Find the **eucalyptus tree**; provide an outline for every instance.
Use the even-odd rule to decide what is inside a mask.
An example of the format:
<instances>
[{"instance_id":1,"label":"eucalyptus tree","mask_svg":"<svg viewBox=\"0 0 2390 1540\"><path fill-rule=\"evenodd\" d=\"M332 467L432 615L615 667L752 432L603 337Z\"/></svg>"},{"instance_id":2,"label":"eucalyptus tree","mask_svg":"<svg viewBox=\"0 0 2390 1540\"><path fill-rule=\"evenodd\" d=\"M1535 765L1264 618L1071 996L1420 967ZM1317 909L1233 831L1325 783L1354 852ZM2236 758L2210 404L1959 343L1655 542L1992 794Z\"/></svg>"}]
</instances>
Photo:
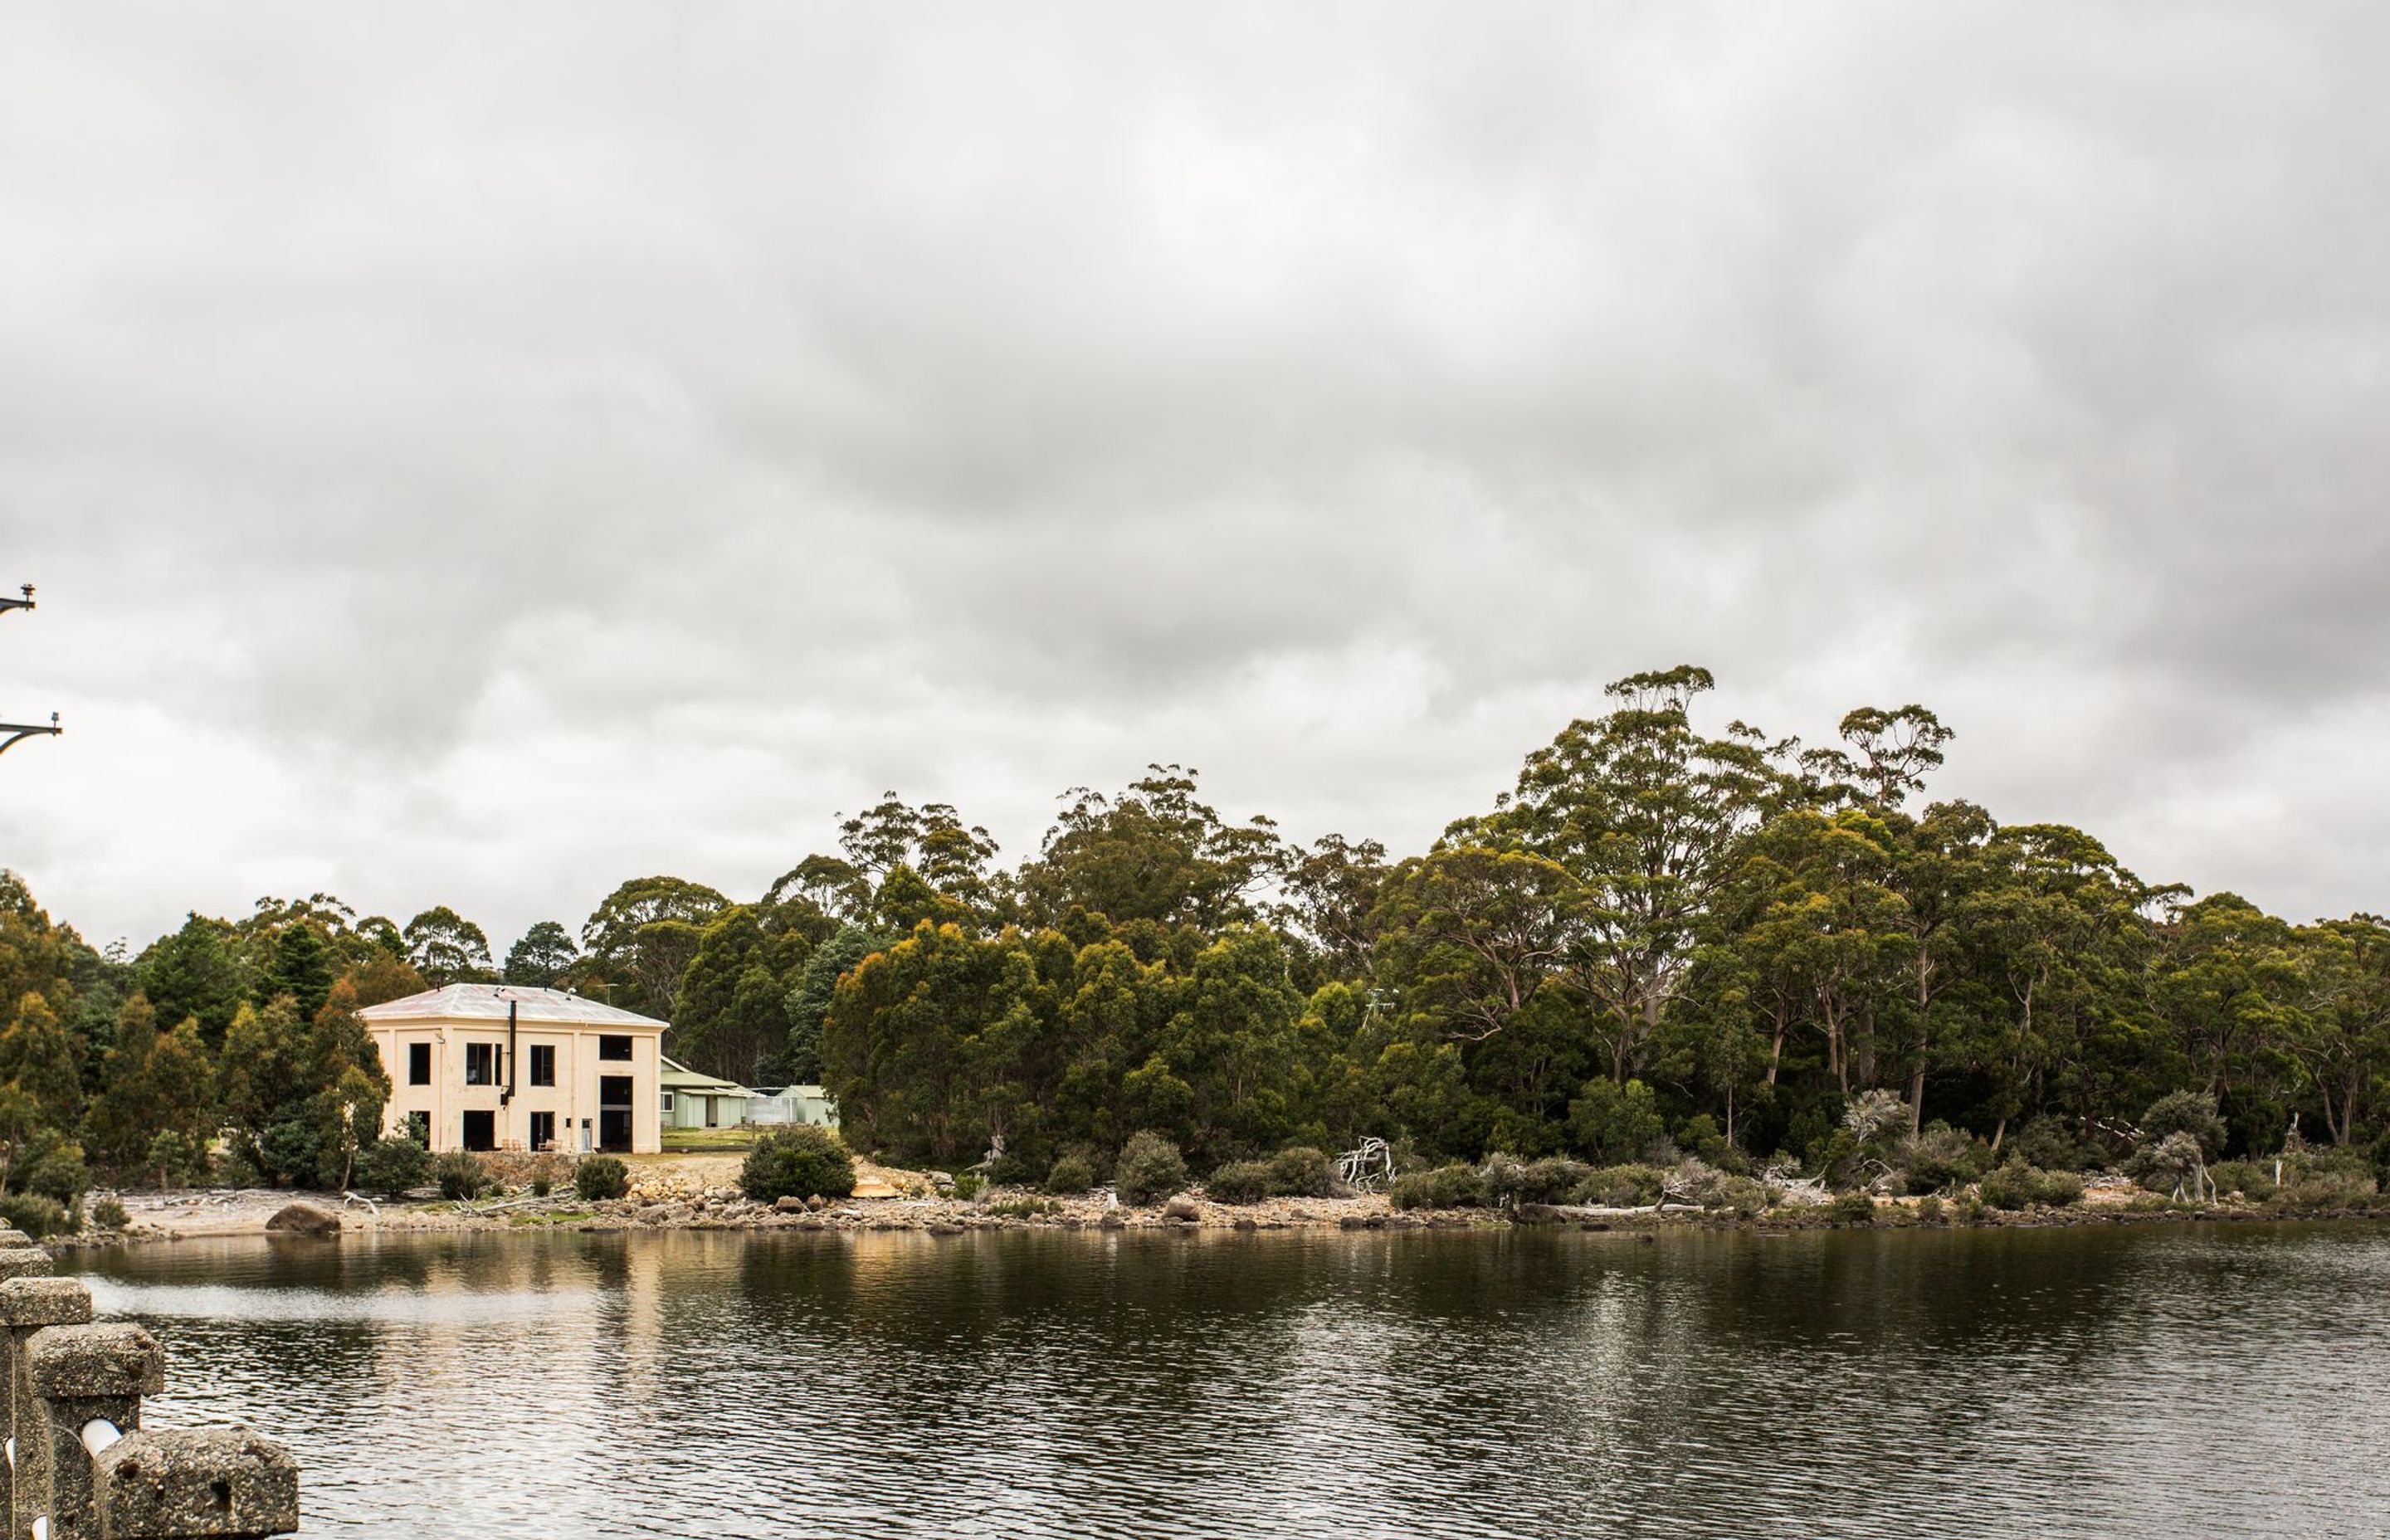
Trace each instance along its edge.
<instances>
[{"instance_id":1,"label":"eucalyptus tree","mask_svg":"<svg viewBox=\"0 0 2390 1540\"><path fill-rule=\"evenodd\" d=\"M408 960L433 988L462 982L485 982L494 975L489 943L482 928L446 905L437 905L410 918L403 931Z\"/></svg>"},{"instance_id":2,"label":"eucalyptus tree","mask_svg":"<svg viewBox=\"0 0 2390 1540\"><path fill-rule=\"evenodd\" d=\"M2354 1144L2361 1113L2390 1078L2390 924L2378 916L2361 913L2342 920L2327 921L2297 931L2296 942L2305 995L2300 1029L2289 1038L2290 1052L2298 1059L2319 1100L2329 1136L2337 1146Z\"/></svg>"},{"instance_id":3,"label":"eucalyptus tree","mask_svg":"<svg viewBox=\"0 0 2390 1540\"><path fill-rule=\"evenodd\" d=\"M1700 735L1690 719L1692 700L1714 687L1709 671L1689 665L1626 677L1606 687L1615 706L1602 717L1578 720L1529 757L1512 793L1482 824L1481 838L1523 848L1558 865L1570 878L1567 978L1605 1020L1612 1078L1622 1083L1639 1066L1643 1048L1683 984L1706 910L1733 873L1745 843L1791 792L1779 761L1787 749L1737 722L1717 738Z\"/></svg>"}]
</instances>

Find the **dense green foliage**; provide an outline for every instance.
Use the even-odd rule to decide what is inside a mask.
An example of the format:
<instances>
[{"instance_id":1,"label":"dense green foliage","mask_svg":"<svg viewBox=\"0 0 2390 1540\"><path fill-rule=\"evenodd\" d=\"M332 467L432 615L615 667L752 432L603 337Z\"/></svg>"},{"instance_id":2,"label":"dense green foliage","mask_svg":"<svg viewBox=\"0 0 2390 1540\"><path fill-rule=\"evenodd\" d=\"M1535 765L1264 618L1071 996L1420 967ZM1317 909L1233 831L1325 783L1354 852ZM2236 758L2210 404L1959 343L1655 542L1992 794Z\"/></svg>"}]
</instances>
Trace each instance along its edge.
<instances>
[{"instance_id":1,"label":"dense green foliage","mask_svg":"<svg viewBox=\"0 0 2390 1540\"><path fill-rule=\"evenodd\" d=\"M380 1139L358 1151L353 1175L357 1186L395 1200L426 1183L431 1161L427 1150L411 1137L392 1136Z\"/></svg>"},{"instance_id":2,"label":"dense green foliage","mask_svg":"<svg viewBox=\"0 0 2390 1540\"><path fill-rule=\"evenodd\" d=\"M580 1161L574 1169L573 1181L576 1195L585 1202L621 1200L628 1190L628 1166L613 1155L591 1155Z\"/></svg>"},{"instance_id":3,"label":"dense green foliage","mask_svg":"<svg viewBox=\"0 0 2390 1540\"><path fill-rule=\"evenodd\" d=\"M856 1182L854 1158L836 1131L815 1124L796 1124L768 1131L759 1137L743 1161L739 1184L747 1197L758 1202L774 1202L782 1198L844 1198L852 1195Z\"/></svg>"},{"instance_id":4,"label":"dense green foliage","mask_svg":"<svg viewBox=\"0 0 2390 1540\"><path fill-rule=\"evenodd\" d=\"M1184 1190L1188 1180L1187 1166L1178 1147L1161 1135L1150 1130L1141 1130L1132 1135L1124 1146L1113 1173L1113 1185L1120 1199L1134 1205L1152 1204Z\"/></svg>"},{"instance_id":5,"label":"dense green foliage","mask_svg":"<svg viewBox=\"0 0 2390 1540\"><path fill-rule=\"evenodd\" d=\"M1960 1193L1978 1179L2047 1203L2054 1174L2125 1166L2161 1196L2253 1191L2281 1158L2285 1187L2310 1197L2381 1181L2390 1156L2390 924L2372 915L2294 925L2227 892L2205 896L2137 878L2088 833L1925 795L1952 736L1922 707L1854 710L1826 747L1696 721L1709 674L1684 667L1613 685L1605 707L1527 755L1514 783L1414 854L1333 834L1298 846L1266 818L1226 819L1202 801L1195 771L1160 764L1116 793L1073 789L1037 850L1013 865L954 808L886 795L749 902L664 874L623 882L578 929L543 921L506 952L505 973L670 1018L676 1059L748 1084L820 1079L857 1149L1030 1184L1118 1163L1137 1130L1203 1174L1301 1148L1340 1151L1372 1135L1391 1140L1418 1196L1465 1169L1480 1201L1539 1201L1570 1171L1586 1191L1638 1192L1689 1156L1725 1185L1776 1168L1890 1191ZM315 893L232 921L195 916L135 956L95 951L0 878L0 1192L78 1197L87 1165L122 1180L204 1180L213 1147L243 1179L338 1185L377 1137L387 1087L354 1012L436 981L492 977L492 947L469 919L436 905L401 926Z\"/></svg>"}]
</instances>

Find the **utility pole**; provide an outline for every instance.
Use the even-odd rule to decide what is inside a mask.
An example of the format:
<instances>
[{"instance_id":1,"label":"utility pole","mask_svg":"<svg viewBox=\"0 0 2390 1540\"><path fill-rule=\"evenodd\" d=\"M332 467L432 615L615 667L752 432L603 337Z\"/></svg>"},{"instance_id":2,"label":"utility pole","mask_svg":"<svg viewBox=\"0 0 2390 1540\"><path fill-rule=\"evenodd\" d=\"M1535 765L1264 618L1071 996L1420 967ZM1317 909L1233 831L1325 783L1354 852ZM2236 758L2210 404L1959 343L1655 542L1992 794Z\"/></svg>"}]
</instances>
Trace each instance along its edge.
<instances>
[{"instance_id":1,"label":"utility pole","mask_svg":"<svg viewBox=\"0 0 2390 1540\"><path fill-rule=\"evenodd\" d=\"M48 725L29 725L0 723L0 754L25 738L35 736L58 736L63 733L58 712L52 712ZM21 598L12 598L0 596L0 613L17 610L32 610L37 608L34 599L34 587L28 583L20 587Z\"/></svg>"}]
</instances>

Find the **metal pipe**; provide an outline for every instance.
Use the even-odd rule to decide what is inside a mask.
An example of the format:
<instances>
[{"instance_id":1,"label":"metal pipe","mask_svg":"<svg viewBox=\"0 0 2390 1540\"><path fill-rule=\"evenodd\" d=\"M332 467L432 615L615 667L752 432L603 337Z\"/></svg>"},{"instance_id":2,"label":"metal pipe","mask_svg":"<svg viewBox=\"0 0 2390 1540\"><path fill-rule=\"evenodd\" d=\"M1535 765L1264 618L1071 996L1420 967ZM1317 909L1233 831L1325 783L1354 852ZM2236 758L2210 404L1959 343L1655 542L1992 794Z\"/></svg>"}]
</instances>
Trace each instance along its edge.
<instances>
[{"instance_id":1,"label":"metal pipe","mask_svg":"<svg viewBox=\"0 0 2390 1540\"><path fill-rule=\"evenodd\" d=\"M517 1028L518 1002L510 996L509 1001L507 1081L501 1100L502 1107L508 1105L516 1092L517 1062Z\"/></svg>"}]
</instances>

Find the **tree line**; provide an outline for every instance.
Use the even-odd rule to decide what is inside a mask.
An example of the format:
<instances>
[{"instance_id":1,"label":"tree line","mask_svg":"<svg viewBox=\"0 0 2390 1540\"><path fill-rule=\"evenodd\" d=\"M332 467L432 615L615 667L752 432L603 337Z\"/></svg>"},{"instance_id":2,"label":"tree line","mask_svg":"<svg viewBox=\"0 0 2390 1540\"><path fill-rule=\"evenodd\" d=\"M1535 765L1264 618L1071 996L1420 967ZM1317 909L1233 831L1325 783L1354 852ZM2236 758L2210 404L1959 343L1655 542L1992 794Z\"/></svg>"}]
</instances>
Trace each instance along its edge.
<instances>
[{"instance_id":1,"label":"tree line","mask_svg":"<svg viewBox=\"0 0 2390 1540\"><path fill-rule=\"evenodd\" d=\"M2390 1157L2380 1109L2390 1069L2390 926L2372 915L2293 925L2236 896L2143 881L2088 833L1926 796L1953 735L1922 706L1851 711L1826 745L1696 723L1710 674L1684 666L1613 684L1605 706L1526 756L1513 786L1411 856L1338 834L1298 844L1264 816L1227 820L1203 801L1195 771L1161 764L1116 793L1073 788L1035 853L1013 865L952 806L884 796L749 902L667 875L624 881L579 927L537 923L497 959L481 928L443 905L400 925L328 897L264 901L238 921L196 916L137 953L96 951L48 918L14 877L0 882L0 998L18 1002L0 1033L0 1189L58 1198L99 1170L173 1181L218 1156L271 1182L334 1183L377 1130L388 1087L354 1012L375 1002L462 979L557 986L671 1020L674 1058L748 1084L821 1080L837 1098L850 1140L894 1158L1036 1176L1062 1156L1103 1163L1140 1129L1176 1142L1201 1170L1300 1144L1337 1149L1379 1135L1419 1164L1506 1155L1637 1162L1675 1150L1818 1169L1862 1097L1919 1133L1944 1123L1987 1148L2084 1164L2132 1149L2145 1108L2182 1091L2213 1102L2219 1149L2259 1157L2297 1140Z\"/></svg>"}]
</instances>

